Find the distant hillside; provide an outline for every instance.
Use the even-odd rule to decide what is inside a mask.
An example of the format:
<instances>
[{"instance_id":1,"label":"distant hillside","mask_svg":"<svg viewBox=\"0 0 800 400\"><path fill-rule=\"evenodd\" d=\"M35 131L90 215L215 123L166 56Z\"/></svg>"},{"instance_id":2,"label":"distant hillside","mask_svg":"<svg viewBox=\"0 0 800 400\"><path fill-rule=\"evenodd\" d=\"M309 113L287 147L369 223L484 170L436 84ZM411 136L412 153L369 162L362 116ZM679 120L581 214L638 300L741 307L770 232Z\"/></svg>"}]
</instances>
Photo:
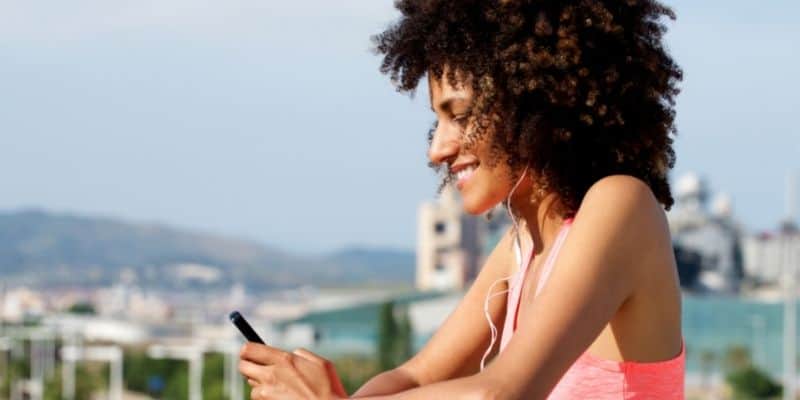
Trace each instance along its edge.
<instances>
[{"instance_id":1,"label":"distant hillside","mask_svg":"<svg viewBox=\"0 0 800 400\"><path fill-rule=\"evenodd\" d=\"M243 282L250 286L279 287L306 284L328 285L370 283L412 283L414 271L414 253L409 251L352 248L316 257L302 257L250 241L203 233L185 231L158 224L137 224L114 219L48 213L40 210L28 210L18 212L0 213L0 274L5 281L47 284L104 284L118 280L123 273L147 284L168 287L186 285L227 285L233 282Z\"/></svg>"},{"instance_id":2,"label":"distant hillside","mask_svg":"<svg viewBox=\"0 0 800 400\"><path fill-rule=\"evenodd\" d=\"M357 247L351 247L334 252L320 259L320 263L330 263L333 267L331 271L340 270L343 278L347 276L361 276L360 283L371 282L377 283L382 282L404 283L413 284L415 271L415 254L411 251L387 249L376 249ZM336 266L347 266L347 268L335 267Z\"/></svg>"}]
</instances>

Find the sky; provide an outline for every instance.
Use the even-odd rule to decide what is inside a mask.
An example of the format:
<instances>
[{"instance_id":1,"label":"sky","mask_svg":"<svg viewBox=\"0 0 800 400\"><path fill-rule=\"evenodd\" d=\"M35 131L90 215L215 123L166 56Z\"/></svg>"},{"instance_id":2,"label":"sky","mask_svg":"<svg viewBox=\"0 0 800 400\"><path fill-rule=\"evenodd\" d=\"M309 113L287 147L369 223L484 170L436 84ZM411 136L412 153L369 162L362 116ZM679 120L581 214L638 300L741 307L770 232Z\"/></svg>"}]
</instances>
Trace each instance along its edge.
<instances>
[{"instance_id":1,"label":"sky","mask_svg":"<svg viewBox=\"0 0 800 400\"><path fill-rule=\"evenodd\" d=\"M424 83L413 98L396 92L387 77L378 72L380 58L369 51L369 39L398 17L391 0L299 0L291 2L268 0L146 0L142 1L76 0L68 2L0 0L0 197L0 212L37 207L55 212L116 217L136 222L154 222L251 239L290 251L316 253L353 245L414 249L418 203L435 197L438 178L426 165L427 129L433 120ZM677 101L677 161L672 178L693 170L708 181L712 193L725 192L732 198L734 214L750 230L772 229L785 214L786 177L791 171L800 172L800 131L794 118L800 109L800 79L794 74L800 64L800 28L795 20L800 4L795 1L665 1L678 15L665 39L670 51L685 73Z\"/></svg>"}]
</instances>

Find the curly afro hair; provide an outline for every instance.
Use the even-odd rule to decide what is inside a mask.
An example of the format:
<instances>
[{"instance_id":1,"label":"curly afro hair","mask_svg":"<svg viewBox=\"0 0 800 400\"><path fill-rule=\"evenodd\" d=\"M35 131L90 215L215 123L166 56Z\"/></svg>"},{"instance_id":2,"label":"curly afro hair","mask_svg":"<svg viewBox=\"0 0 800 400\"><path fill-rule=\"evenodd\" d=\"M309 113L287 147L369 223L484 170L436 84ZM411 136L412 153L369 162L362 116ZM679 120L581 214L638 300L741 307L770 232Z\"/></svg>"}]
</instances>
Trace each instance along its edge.
<instances>
[{"instance_id":1,"label":"curly afro hair","mask_svg":"<svg viewBox=\"0 0 800 400\"><path fill-rule=\"evenodd\" d=\"M380 71L389 75L397 90L412 95L424 75L446 77L451 85L468 84L475 94L469 116L475 127L464 140L464 146L472 146L478 138L488 135L493 165L502 157L517 176L526 165L536 174L538 192L556 192L564 214L574 214L590 186L603 177L615 174L633 175L648 184L657 199L668 211L673 202L667 175L675 161L671 134L677 134L674 124L674 101L683 73L665 49L661 39L667 28L660 20L664 16L675 19L674 11L654 0L397 0L394 5L402 14L400 19L372 38L374 53L383 55ZM462 83L456 76L469 76ZM449 174L442 186L453 179Z\"/></svg>"}]
</instances>

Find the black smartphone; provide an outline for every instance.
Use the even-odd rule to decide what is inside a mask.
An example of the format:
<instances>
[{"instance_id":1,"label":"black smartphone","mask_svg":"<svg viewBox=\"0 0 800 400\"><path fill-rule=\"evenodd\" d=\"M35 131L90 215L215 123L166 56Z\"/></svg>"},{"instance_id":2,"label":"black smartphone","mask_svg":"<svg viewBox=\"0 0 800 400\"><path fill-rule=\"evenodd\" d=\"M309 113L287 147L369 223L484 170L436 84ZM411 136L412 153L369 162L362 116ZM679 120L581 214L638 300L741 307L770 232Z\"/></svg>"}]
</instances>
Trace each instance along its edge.
<instances>
[{"instance_id":1,"label":"black smartphone","mask_svg":"<svg viewBox=\"0 0 800 400\"><path fill-rule=\"evenodd\" d=\"M229 314L229 318L234 325L235 325L248 341L262 344L266 344L253 329L243 316L237 311L234 311Z\"/></svg>"}]
</instances>

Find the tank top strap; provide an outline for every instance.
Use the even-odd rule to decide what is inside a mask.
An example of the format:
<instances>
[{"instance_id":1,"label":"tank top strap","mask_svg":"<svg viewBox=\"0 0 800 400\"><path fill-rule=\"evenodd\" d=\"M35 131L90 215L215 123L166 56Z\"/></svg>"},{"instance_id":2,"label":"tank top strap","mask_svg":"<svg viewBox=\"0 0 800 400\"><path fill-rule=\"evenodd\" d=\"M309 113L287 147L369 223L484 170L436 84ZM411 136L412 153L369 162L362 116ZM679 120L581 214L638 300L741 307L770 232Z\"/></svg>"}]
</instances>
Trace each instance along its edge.
<instances>
[{"instance_id":1,"label":"tank top strap","mask_svg":"<svg viewBox=\"0 0 800 400\"><path fill-rule=\"evenodd\" d=\"M523 257L521 250L517 247L515 242L514 250L519 266L518 271L512 275L507 293L507 310L499 348L501 353L507 345L516 329L516 317L518 313L521 294L522 282L524 277L524 273L534 254L532 247ZM572 223L572 218L568 218L564 223L554 243L553 251L551 251L545 264L548 270L545 278L549 275L549 271L552 267L552 263L555 258L553 254L558 252L566 234L567 228ZM537 291L543 285L538 285Z\"/></svg>"},{"instance_id":2,"label":"tank top strap","mask_svg":"<svg viewBox=\"0 0 800 400\"><path fill-rule=\"evenodd\" d=\"M542 268L541 276L538 281L534 297L536 297L544 286L549 277L558 254L565 240L570 227L573 221L573 218L567 218L564 222L549 254Z\"/></svg>"},{"instance_id":3,"label":"tank top strap","mask_svg":"<svg viewBox=\"0 0 800 400\"><path fill-rule=\"evenodd\" d=\"M513 245L515 256L515 260L518 267L514 275L524 276L534 256L533 247L532 243L522 243L522 245L527 251L523 252L518 242L514 240Z\"/></svg>"}]
</instances>

